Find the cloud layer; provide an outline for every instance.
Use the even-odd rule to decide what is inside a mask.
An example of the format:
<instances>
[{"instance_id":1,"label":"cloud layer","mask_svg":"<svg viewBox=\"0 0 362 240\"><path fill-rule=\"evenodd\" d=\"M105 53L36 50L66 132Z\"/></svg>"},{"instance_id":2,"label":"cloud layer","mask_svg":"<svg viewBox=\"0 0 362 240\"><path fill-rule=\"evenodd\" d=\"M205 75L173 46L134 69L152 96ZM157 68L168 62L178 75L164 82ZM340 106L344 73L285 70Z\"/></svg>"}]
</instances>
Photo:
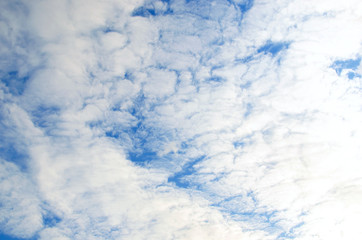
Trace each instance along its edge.
<instances>
[{"instance_id":1,"label":"cloud layer","mask_svg":"<svg viewBox=\"0 0 362 240\"><path fill-rule=\"evenodd\" d=\"M300 0L271 2L259 0L211 1L31 1L0 1L2 12L0 20L0 102L0 230L4 235L28 239L298 239L358 239L362 234L357 224L362 214L361 150L362 136L361 86L362 80L361 48L362 34L360 30L362 5L358 0L338 1L322 0L308 4Z\"/></svg>"}]
</instances>

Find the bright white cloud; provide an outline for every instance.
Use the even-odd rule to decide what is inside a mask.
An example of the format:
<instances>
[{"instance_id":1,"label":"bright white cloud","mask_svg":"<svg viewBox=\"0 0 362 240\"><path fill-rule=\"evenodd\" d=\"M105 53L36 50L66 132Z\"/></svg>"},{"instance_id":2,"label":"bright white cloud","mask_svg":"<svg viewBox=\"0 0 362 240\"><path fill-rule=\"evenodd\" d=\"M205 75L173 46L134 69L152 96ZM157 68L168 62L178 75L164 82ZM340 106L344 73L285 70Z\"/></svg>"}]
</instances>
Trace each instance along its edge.
<instances>
[{"instance_id":1,"label":"bright white cloud","mask_svg":"<svg viewBox=\"0 0 362 240\"><path fill-rule=\"evenodd\" d=\"M361 102L361 50L362 34L359 30L362 4L358 1L319 1L308 4L304 1L217 1L67 1L0 2L3 12L0 22L1 130L0 153L1 207L0 232L17 237L44 239L339 239L357 240L361 233L357 225L362 214L361 158L362 121Z\"/></svg>"}]
</instances>

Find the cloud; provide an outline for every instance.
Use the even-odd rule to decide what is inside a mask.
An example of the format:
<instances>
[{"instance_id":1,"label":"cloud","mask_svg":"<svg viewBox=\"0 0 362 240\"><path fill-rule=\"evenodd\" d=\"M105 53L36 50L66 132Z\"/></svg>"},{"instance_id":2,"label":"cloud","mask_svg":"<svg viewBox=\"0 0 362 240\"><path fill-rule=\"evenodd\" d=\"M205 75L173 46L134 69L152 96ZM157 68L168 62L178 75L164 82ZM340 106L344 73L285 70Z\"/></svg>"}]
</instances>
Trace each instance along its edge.
<instances>
[{"instance_id":1,"label":"cloud","mask_svg":"<svg viewBox=\"0 0 362 240\"><path fill-rule=\"evenodd\" d=\"M0 120L1 146L1 208L0 231L15 237L45 239L328 239L356 239L361 235L356 224L361 214L361 187L360 176L361 136L361 35L359 29L362 5L357 1L319 1L311 5L299 0L273 3L266 1L219 1L98 1L0 2L5 16L0 21L1 116Z\"/></svg>"},{"instance_id":2,"label":"cloud","mask_svg":"<svg viewBox=\"0 0 362 240\"><path fill-rule=\"evenodd\" d=\"M0 168L1 177L0 181L1 189L0 187L1 196L0 200L1 208L1 213L0 224L1 228L4 233L24 238L28 238L32 236L43 227L43 221L41 211L41 203L32 182L29 180L27 175L22 173L15 164L2 160L1 159Z\"/></svg>"}]
</instances>

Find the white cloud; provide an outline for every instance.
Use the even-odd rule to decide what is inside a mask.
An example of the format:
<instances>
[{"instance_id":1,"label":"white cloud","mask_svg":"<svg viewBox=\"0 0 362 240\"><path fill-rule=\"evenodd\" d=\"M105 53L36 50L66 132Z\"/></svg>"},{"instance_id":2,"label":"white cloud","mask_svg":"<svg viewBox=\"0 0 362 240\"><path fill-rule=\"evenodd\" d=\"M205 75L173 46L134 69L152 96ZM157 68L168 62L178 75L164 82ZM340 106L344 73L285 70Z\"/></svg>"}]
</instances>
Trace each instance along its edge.
<instances>
[{"instance_id":1,"label":"white cloud","mask_svg":"<svg viewBox=\"0 0 362 240\"><path fill-rule=\"evenodd\" d=\"M220 1L210 1L158 1L136 2L63 1L2 4L5 18L0 23L2 54L10 61L1 60L1 135L14 145L14 150L24 154L24 170L20 170L17 162L4 152L1 163L1 212L1 231L19 237L30 237L36 234L42 239L271 239L291 237L297 239L357 239L361 234L357 225L360 216L361 186L361 103L360 77L349 79L346 72L337 73L331 67L335 61L361 58L361 36L359 29L362 5L357 1L319 1L309 5L302 1L256 1L248 13L243 13L238 6L248 1ZM7 81L26 76L30 78L23 83L24 92L17 94L12 92ZM132 152L140 153L142 159L153 153L156 159L143 163L132 162ZM131 16L135 9L146 11L145 16ZM29 13L19 18L13 17L20 11ZM46 214L55 215L53 220L46 220ZM186 187L176 181L188 182ZM360 66L353 71L360 74Z\"/></svg>"},{"instance_id":2,"label":"white cloud","mask_svg":"<svg viewBox=\"0 0 362 240\"><path fill-rule=\"evenodd\" d=\"M176 80L176 74L173 72L156 69L153 69L148 72L149 74L148 79L147 79L143 88L144 93L146 97L158 97L160 98L171 95L174 91Z\"/></svg>"},{"instance_id":3,"label":"white cloud","mask_svg":"<svg viewBox=\"0 0 362 240\"><path fill-rule=\"evenodd\" d=\"M2 231L8 234L23 238L28 238L32 236L43 227L43 221L41 211L41 203L34 188L34 184L27 175L21 172L15 164L5 161L1 159L0 164L0 197L0 203L1 207L0 212L0 224Z\"/></svg>"}]
</instances>

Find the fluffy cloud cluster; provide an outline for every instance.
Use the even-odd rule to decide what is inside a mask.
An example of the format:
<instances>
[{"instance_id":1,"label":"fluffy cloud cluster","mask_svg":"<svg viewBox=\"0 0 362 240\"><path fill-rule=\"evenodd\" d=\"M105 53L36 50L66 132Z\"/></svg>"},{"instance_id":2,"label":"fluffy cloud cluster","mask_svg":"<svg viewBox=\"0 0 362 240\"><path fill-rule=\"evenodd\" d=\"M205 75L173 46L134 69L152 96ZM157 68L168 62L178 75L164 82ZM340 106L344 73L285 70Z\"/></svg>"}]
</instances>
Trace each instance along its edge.
<instances>
[{"instance_id":1,"label":"fluffy cloud cluster","mask_svg":"<svg viewBox=\"0 0 362 240\"><path fill-rule=\"evenodd\" d=\"M234 1L63 1L0 1L2 16L0 20L0 134L0 230L4 234L22 238L53 239L261 239L357 239L362 233L357 224L362 215L361 149L362 137L361 85L362 81L361 47L362 35L360 30L362 5L358 0L338 1L319 0L307 5L303 0L281 1L246 0Z\"/></svg>"}]
</instances>

